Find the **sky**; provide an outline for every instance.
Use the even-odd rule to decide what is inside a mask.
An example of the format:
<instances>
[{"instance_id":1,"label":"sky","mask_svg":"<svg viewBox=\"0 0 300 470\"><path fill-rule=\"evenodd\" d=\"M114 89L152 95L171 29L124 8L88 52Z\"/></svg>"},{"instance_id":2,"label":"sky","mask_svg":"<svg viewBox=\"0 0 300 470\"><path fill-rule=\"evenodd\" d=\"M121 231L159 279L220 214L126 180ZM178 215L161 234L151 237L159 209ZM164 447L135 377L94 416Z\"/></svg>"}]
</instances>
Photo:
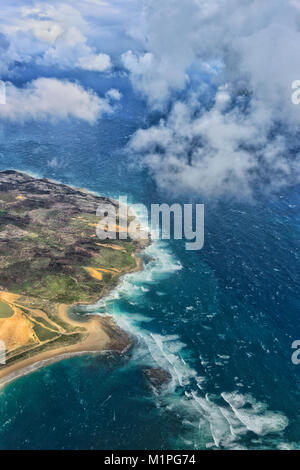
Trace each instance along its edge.
<instances>
[{"instance_id":1,"label":"sky","mask_svg":"<svg viewBox=\"0 0 300 470\"><path fill-rule=\"evenodd\" d=\"M262 191L268 194L299 183L300 176L299 143L300 107L292 103L292 83L300 78L300 0L84 0L80 2L68 0L34 1L2 0L0 26L0 77L6 85L6 105L0 105L0 120L18 123L34 120L82 120L94 125L123 105L120 90L109 89L101 96L78 80L78 70L85 74L97 74L99 81L113 73L128 77L136 94L146 102L145 112L159 117L147 128L139 129L131 139L128 150L139 163L147 168L159 187L170 193L219 197L252 198L255 192Z\"/></svg>"}]
</instances>

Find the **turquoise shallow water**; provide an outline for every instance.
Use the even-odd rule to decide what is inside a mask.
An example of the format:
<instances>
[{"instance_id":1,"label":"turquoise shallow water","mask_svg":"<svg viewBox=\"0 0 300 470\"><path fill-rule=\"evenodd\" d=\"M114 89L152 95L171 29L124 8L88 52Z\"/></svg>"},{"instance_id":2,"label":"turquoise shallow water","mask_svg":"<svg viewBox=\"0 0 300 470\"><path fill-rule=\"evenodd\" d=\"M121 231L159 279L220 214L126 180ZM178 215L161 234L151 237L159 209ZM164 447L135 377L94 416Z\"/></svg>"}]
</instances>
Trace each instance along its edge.
<instances>
[{"instance_id":1,"label":"turquoise shallow water","mask_svg":"<svg viewBox=\"0 0 300 470\"><path fill-rule=\"evenodd\" d=\"M0 448L97 448L104 449L217 448L276 448L297 447L300 442L299 413L299 368L291 363L291 342L299 337L298 321L299 299L299 195L295 187L272 198L261 198L254 203L203 201L206 205L205 218L205 248L199 252L186 252L182 241L154 243L147 251L153 261L147 263L144 271L125 277L116 292L103 302L89 308L93 313L113 314L120 325L135 335L136 345L131 355L124 358L83 357L70 359L49 366L8 385L0 393ZM130 136L144 121L143 104L131 95L126 82L113 80L108 85L125 90L126 101L122 109L109 119L100 121L95 127L77 123L51 124L33 124L17 127L10 125L1 127L0 169L15 168L116 197L127 194L129 202L151 203L169 201L166 195L159 194L146 172L130 164L125 148ZM157 398L149 389L141 371L144 365L158 365L168 369L172 375L172 384L166 393Z\"/></svg>"}]
</instances>

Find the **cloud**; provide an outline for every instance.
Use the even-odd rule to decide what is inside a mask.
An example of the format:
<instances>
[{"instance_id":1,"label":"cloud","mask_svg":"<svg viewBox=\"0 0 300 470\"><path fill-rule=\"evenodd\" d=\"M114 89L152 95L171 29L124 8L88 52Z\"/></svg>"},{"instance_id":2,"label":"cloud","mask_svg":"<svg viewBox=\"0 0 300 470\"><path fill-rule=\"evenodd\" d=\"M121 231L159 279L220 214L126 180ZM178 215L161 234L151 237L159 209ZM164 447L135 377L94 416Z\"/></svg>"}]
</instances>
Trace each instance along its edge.
<instances>
[{"instance_id":1,"label":"cloud","mask_svg":"<svg viewBox=\"0 0 300 470\"><path fill-rule=\"evenodd\" d=\"M276 190L300 177L300 169L299 160L291 160L286 150L285 136L278 134L274 139L269 139L270 125L270 117L268 112L261 108L259 103L252 103L247 115L243 112L243 108L231 105L230 96L222 87L216 95L214 104L208 112L196 102L175 102L167 119L161 119L158 125L138 131L131 140L130 147L137 155L144 155L143 164L147 166L160 188L172 193L200 194L208 197L231 196L252 197L253 187L270 191Z\"/></svg>"},{"instance_id":2,"label":"cloud","mask_svg":"<svg viewBox=\"0 0 300 470\"><path fill-rule=\"evenodd\" d=\"M141 17L142 9L140 0L86 0L78 2L71 0L34 1L22 2L7 0L2 0L1 5L0 31L2 35L0 39L0 76L13 79L23 71L22 66L30 63L32 74L41 66L50 68L53 76L56 68L64 69L69 71L87 63L90 70L103 73L110 70L109 66L103 70L103 65L99 65L101 55L106 54L115 65L119 66L119 56L128 49L141 50L144 39L140 32ZM1 48L3 36L9 47L4 52Z\"/></svg>"},{"instance_id":3,"label":"cloud","mask_svg":"<svg viewBox=\"0 0 300 470\"><path fill-rule=\"evenodd\" d=\"M183 68L182 71L176 67L175 63L172 63L172 57L167 57L162 61L149 52L139 56L130 51L128 51L122 55L122 62L126 69L130 71L130 76L134 86L141 94L147 98L151 106L156 109L162 109L165 103L170 97L173 90L184 88L184 87L188 81L188 77Z\"/></svg>"},{"instance_id":4,"label":"cloud","mask_svg":"<svg viewBox=\"0 0 300 470\"><path fill-rule=\"evenodd\" d=\"M112 66L111 60L109 55L101 53L97 54L79 58L78 63L77 61L77 66L85 70L103 72L109 70Z\"/></svg>"},{"instance_id":5,"label":"cloud","mask_svg":"<svg viewBox=\"0 0 300 470\"><path fill-rule=\"evenodd\" d=\"M0 33L0 48L1 52L6 51L9 47L9 42L7 38L6 38L4 34Z\"/></svg>"},{"instance_id":6,"label":"cloud","mask_svg":"<svg viewBox=\"0 0 300 470\"><path fill-rule=\"evenodd\" d=\"M299 182L299 151L296 146L298 129L300 122L300 108L291 103L291 83L300 77L300 62L297 58L300 39L300 2L285 0L187 0L148 0L145 11L143 27L145 34L146 51L139 54L129 51L123 55L123 62L137 91L146 97L151 108L169 113L158 125L137 132L131 143L131 148L139 155L144 154L143 162L147 165L160 187L173 191L207 195L251 196L256 187L269 191Z\"/></svg>"},{"instance_id":7,"label":"cloud","mask_svg":"<svg viewBox=\"0 0 300 470\"><path fill-rule=\"evenodd\" d=\"M134 137L132 146L150 169L159 185L195 193L212 194L215 185L215 193L251 195L257 186L270 190L297 182L299 154L297 144L297 134L300 122L300 107L293 105L291 99L291 83L300 79L300 62L297 58L300 38L300 1L294 0L190 0L145 0L142 8L140 0L83 0L75 5L73 0L54 0L50 3L33 1L20 7L19 3L3 0L0 23L0 74L13 79L22 64L35 64L50 68L54 76L57 68L70 70L78 68L88 71L106 72L121 58L135 89L148 101L149 108L159 110L164 118L160 124L137 134L141 147L138 151L138 139ZM162 133L172 137L167 148L163 142L153 146L149 140ZM111 106L112 96L106 95L104 104ZM203 133L204 123L208 123L207 136ZM168 172L163 177L162 168ZM149 144L141 144L141 138Z\"/></svg>"},{"instance_id":8,"label":"cloud","mask_svg":"<svg viewBox=\"0 0 300 470\"><path fill-rule=\"evenodd\" d=\"M86 90L78 84L51 78L40 78L31 82L22 88L18 88L10 83L6 83L6 104L0 106L0 119L10 120L16 122L23 122L33 120L44 120L48 119L57 120L72 118L80 119L88 122L92 124L105 113L112 113L113 109L108 100L98 97L92 90Z\"/></svg>"},{"instance_id":9,"label":"cloud","mask_svg":"<svg viewBox=\"0 0 300 470\"><path fill-rule=\"evenodd\" d=\"M197 28L196 19L199 9L197 0L187 0L183 1L177 0L147 0L145 4L144 15L140 25L140 30L134 32L139 40L144 35L145 53L139 54L129 51L122 55L122 62L129 71L134 86L146 97L153 108L161 109L175 90L183 89L188 82L187 69L196 57L196 40L195 33Z\"/></svg>"},{"instance_id":10,"label":"cloud","mask_svg":"<svg viewBox=\"0 0 300 470\"><path fill-rule=\"evenodd\" d=\"M6 21L0 25L0 30L10 45L8 53L0 58L0 73L2 64L3 72L8 73L15 62L21 63L33 61L40 65L51 67L55 66L61 68L81 68L85 70L101 72L108 71L112 67L110 56L98 50L98 44L92 44L90 39L92 28L90 23L78 9L66 3L55 2L55 4L41 3L30 6L17 7L13 6L4 13ZM101 3L95 2L95 8L107 8L105 1ZM3 40L0 36L0 48Z\"/></svg>"},{"instance_id":11,"label":"cloud","mask_svg":"<svg viewBox=\"0 0 300 470\"><path fill-rule=\"evenodd\" d=\"M106 97L113 99L111 100L119 101L122 97L122 95L119 90L115 89L111 89L106 93Z\"/></svg>"},{"instance_id":12,"label":"cloud","mask_svg":"<svg viewBox=\"0 0 300 470\"><path fill-rule=\"evenodd\" d=\"M97 53L96 48L89 45L86 33L88 25L82 16L79 11L68 5L63 4L56 8L47 5L43 8L34 9L34 16L32 28L36 37L40 39L48 40L51 44L45 51L41 58L36 61L40 64L50 66L56 65L62 68L74 68L78 67L90 71L104 72L108 70L112 67L110 56L104 53ZM24 15L30 18L32 15L31 10L25 11ZM38 15L38 20L34 19Z\"/></svg>"}]
</instances>

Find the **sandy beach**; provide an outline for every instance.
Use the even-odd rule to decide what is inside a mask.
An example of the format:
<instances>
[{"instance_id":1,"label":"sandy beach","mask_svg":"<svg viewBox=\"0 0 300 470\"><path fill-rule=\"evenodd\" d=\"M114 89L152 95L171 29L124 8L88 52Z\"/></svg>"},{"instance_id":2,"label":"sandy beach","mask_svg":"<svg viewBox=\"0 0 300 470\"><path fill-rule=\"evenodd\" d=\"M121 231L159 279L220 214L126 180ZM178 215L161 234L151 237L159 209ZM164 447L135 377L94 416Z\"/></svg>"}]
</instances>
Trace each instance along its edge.
<instances>
[{"instance_id":1,"label":"sandy beach","mask_svg":"<svg viewBox=\"0 0 300 470\"><path fill-rule=\"evenodd\" d=\"M68 310L75 306L62 304L57 306L57 312L60 318L65 322L75 327L83 327L87 330L85 339L78 343L47 350L32 356L23 360L17 361L1 370L0 371L0 389L9 383L23 376L31 373L42 367L44 367L58 361L72 357L87 354L102 354L110 352L115 352L121 354L126 352L132 346L133 341L125 331L121 330L115 322L112 317L93 315L87 315L83 320L82 318L78 321L68 315ZM136 263L136 267L126 273L139 271L143 269L143 260L133 252ZM15 294L6 293L4 294L14 302L19 298Z\"/></svg>"},{"instance_id":2,"label":"sandy beach","mask_svg":"<svg viewBox=\"0 0 300 470\"><path fill-rule=\"evenodd\" d=\"M88 315L86 319L79 321L70 318L67 313L68 309L72 306L66 305L59 305L57 309L60 318L67 323L76 326L84 327L86 330L85 338L79 343L47 350L22 360L17 361L1 370L0 371L0 388L8 383L39 368L69 357L85 354L98 354L113 351L120 354L130 348L132 341L128 335L118 327L111 317L102 317L95 315Z\"/></svg>"},{"instance_id":3,"label":"sandy beach","mask_svg":"<svg viewBox=\"0 0 300 470\"><path fill-rule=\"evenodd\" d=\"M112 317L96 315L76 315L76 306L92 305L110 293L124 275L143 269L143 259L139 254L151 242L150 237L137 241L130 241L128 246L120 240L105 243L95 240L94 228L100 222L94 212L96 204L107 199L47 179L38 179L17 171L10 170L1 172L1 182L4 194L2 201L2 242L7 244L7 250L2 253L2 274L3 282L0 289L0 339L5 346L6 364L0 364L0 387L13 380L38 368L59 360L79 354L98 354L109 351L121 353L131 346L132 340L114 321ZM23 217L22 222L26 229L18 232L16 237L16 229L10 229L21 223L11 209L17 207ZM23 272L21 278L15 271L16 260L28 267ZM116 226L116 232L128 230L120 222ZM65 218L52 216L58 208ZM129 212L131 218L137 217L124 205L123 210ZM13 236L14 244L9 243Z\"/></svg>"}]
</instances>

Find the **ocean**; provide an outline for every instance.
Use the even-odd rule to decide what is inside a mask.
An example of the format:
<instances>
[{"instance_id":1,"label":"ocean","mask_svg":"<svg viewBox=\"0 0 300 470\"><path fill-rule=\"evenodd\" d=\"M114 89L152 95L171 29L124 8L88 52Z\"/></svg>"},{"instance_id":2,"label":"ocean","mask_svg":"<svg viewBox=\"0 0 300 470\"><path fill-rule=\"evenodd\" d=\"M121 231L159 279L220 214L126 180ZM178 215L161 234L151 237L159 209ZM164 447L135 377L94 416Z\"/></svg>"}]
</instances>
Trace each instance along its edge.
<instances>
[{"instance_id":1,"label":"ocean","mask_svg":"<svg viewBox=\"0 0 300 470\"><path fill-rule=\"evenodd\" d=\"M0 393L0 449L239 449L272 449L299 448L300 438L299 414L300 368L291 362L292 342L300 337L298 325L300 275L299 266L299 188L290 188L272 196L260 195L252 201L224 200L196 200L205 204L205 245L201 251L185 251L185 240L156 241L146 249L145 270L125 276L115 291L88 309L86 314L113 315L117 323L136 337L134 349L125 357L74 357L48 366L7 385ZM80 122L33 122L20 125L0 124L0 169L16 169L116 198L126 195L129 203L189 203L189 198L173 198L158 191L151 177L138 161L133 162L126 148L131 135L155 116L146 117L144 103L133 94L127 79L116 74L98 84L95 80L88 84L100 92L114 86L123 92L122 106L112 115L102 119L94 126ZM152 392L143 374L145 366L158 366L167 369L173 377L169 386L160 396Z\"/></svg>"}]
</instances>

